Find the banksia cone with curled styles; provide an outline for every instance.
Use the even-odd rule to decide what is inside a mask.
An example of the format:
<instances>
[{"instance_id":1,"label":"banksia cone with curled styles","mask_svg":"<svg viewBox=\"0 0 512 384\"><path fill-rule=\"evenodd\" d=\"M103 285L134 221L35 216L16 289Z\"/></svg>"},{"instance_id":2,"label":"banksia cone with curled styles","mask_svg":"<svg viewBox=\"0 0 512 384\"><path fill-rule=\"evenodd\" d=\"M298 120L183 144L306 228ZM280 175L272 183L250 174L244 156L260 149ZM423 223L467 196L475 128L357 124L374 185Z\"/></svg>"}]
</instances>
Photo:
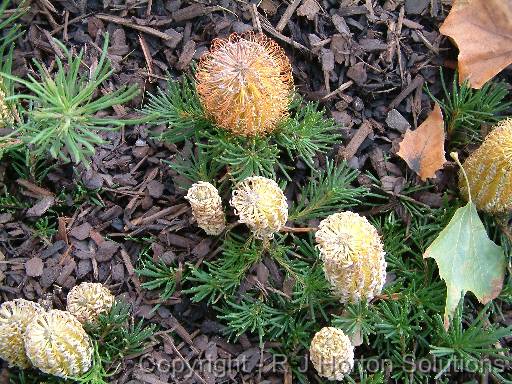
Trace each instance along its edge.
<instances>
[{"instance_id":1,"label":"banksia cone with curled styles","mask_svg":"<svg viewBox=\"0 0 512 384\"><path fill-rule=\"evenodd\" d=\"M35 367L39 368L42 372L64 378L72 376L80 376L89 370L92 363L93 349L92 342L79 321L72 315L68 312L59 310L49 310L51 311L36 316L26 329L25 338L25 347L27 355L30 360Z\"/></svg>"},{"instance_id":2,"label":"banksia cone with curled styles","mask_svg":"<svg viewBox=\"0 0 512 384\"><path fill-rule=\"evenodd\" d=\"M320 222L319 228L315 235L318 246L324 265L325 278L330 282L333 293L344 303L364 300L368 301L381 292L386 278L386 265L382 243L376 229L364 217L352 212L342 212L331 215Z\"/></svg>"},{"instance_id":3,"label":"banksia cone with curled styles","mask_svg":"<svg viewBox=\"0 0 512 384\"><path fill-rule=\"evenodd\" d=\"M6 361L10 365L25 369L31 366L31 364L25 353L24 336L27 326L33 319L36 315L44 312L43 308L38 304L34 302L21 299L14 299L16 300L4 302L0 307L0 358Z\"/></svg>"},{"instance_id":4,"label":"banksia cone with curled styles","mask_svg":"<svg viewBox=\"0 0 512 384\"><path fill-rule=\"evenodd\" d=\"M192 208L192 212L198 226L204 230L209 235L219 235L225 228L225 217L220 196L216 188L211 183L201 181L192 185L189 189L185 197L189 202Z\"/></svg>"},{"instance_id":5,"label":"banksia cone with curled styles","mask_svg":"<svg viewBox=\"0 0 512 384\"><path fill-rule=\"evenodd\" d=\"M315 368L319 375L330 380L342 380L345 375L350 373L354 365L354 348L349 339L342 330L332 327L325 327L316 333L312 340L310 348L310 358Z\"/></svg>"},{"instance_id":6,"label":"banksia cone with curled styles","mask_svg":"<svg viewBox=\"0 0 512 384\"><path fill-rule=\"evenodd\" d=\"M471 193L472 200L478 209L489 212L494 213L507 211L512 209L512 117L497 124L493 130L489 133L479 148L472 153L466 160L463 165L464 171L466 172ZM459 178L459 186L463 197L468 201L469 197L467 184L461 171Z\"/></svg>"},{"instance_id":7,"label":"banksia cone with curled styles","mask_svg":"<svg viewBox=\"0 0 512 384\"><path fill-rule=\"evenodd\" d=\"M232 198L230 202L239 218L239 221L246 224L252 231L255 237L261 239L269 238L282 227L286 223L288 216L288 208L286 198L277 183L273 180L258 176L254 176L245 179L236 186L232 193Z\"/></svg>"},{"instance_id":8,"label":"banksia cone with curled styles","mask_svg":"<svg viewBox=\"0 0 512 384\"><path fill-rule=\"evenodd\" d=\"M279 122L287 115L293 87L293 82L291 65L282 48L273 41L262 34L249 33L242 35L233 34L227 39L214 39L210 51L201 58L196 72L197 89L201 102L207 114L221 127L237 135L244 136L263 136L274 130Z\"/></svg>"},{"instance_id":9,"label":"banksia cone with curled styles","mask_svg":"<svg viewBox=\"0 0 512 384\"><path fill-rule=\"evenodd\" d=\"M92 323L96 322L100 314L109 312L113 305L115 299L111 292L103 285L99 283L94 283L84 282L71 289L67 296L67 311L73 315L83 324L88 322Z\"/></svg>"},{"instance_id":10,"label":"banksia cone with curled styles","mask_svg":"<svg viewBox=\"0 0 512 384\"><path fill-rule=\"evenodd\" d=\"M1 86L1 80L0 82L0 128L4 128L7 125L11 124L13 121L13 116L11 111L5 100L6 95Z\"/></svg>"}]
</instances>

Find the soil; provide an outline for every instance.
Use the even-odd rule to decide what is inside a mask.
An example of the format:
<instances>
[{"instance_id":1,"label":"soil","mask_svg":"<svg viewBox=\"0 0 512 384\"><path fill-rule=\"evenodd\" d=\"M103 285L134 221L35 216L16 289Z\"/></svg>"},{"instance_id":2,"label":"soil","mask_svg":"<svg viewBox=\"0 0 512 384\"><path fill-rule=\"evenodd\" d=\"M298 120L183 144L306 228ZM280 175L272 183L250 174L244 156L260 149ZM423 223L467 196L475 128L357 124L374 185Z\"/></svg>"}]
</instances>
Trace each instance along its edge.
<instances>
[{"instance_id":1,"label":"soil","mask_svg":"<svg viewBox=\"0 0 512 384\"><path fill-rule=\"evenodd\" d=\"M59 50L50 38L57 38L76 51L85 48L85 63L91 65L97 59L105 31L112 37L108 55L114 66L114 75L101 92L128 84L138 84L143 92L155 92L158 86L165 88L165 78L191 75L191 66L208 48L212 39L251 30L262 31L279 42L291 59L297 91L307 99L318 101L343 128L344 139L332 154L346 159L353 168L373 171L390 194L390 200L371 213L394 209L407 221L407 214L394 203L393 194L399 194L410 172L404 162L394 155L406 129L417 127L431 110L431 102L424 89L427 84L435 95L439 90L439 66L453 67L456 52L437 29L449 10L449 2L437 0L388 0L384 1L328 0L281 1L97 0L32 0L28 12L21 20L26 32L18 41L15 52L15 74L22 76L32 72L31 59L41 60L52 70ZM291 383L291 373L282 365L272 365L268 342L260 352L257 338L244 334L237 343L225 338L222 325L205 304L192 304L179 290L155 312L150 312L159 299L157 294L141 289L141 282L134 272L141 252L147 249L144 239L153 238L148 254L165 262L197 263L218 253L219 244L195 226L183 192L175 183L176 174L162 161L173 158L183 148L153 140L148 132L155 127L140 125L105 133L109 143L98 148L90 168L48 163L37 165L50 170L41 185L31 179L19 179L5 163L0 163L0 185L23 203L23 207L0 212L0 293L2 301L20 297L43 302L56 308L63 308L68 290L82 280L106 283L115 294L124 296L133 304L136 317L158 324L160 329L142 355L126 357L112 383L140 383L157 384L170 382L169 366L159 366L158 362L181 363L182 377L173 380L180 383L245 382ZM440 206L442 192L453 183L454 166L448 165L438 174L433 191L417 193L414 198L430 207ZM145 98L142 92L135 100L108 113L124 118L136 116ZM54 233L36 233L33 225L45 212L53 212L57 222ZM229 362L229 373L215 377L199 362ZM76 184L97 192L77 193ZM369 182L362 176L359 183Z\"/></svg>"}]
</instances>

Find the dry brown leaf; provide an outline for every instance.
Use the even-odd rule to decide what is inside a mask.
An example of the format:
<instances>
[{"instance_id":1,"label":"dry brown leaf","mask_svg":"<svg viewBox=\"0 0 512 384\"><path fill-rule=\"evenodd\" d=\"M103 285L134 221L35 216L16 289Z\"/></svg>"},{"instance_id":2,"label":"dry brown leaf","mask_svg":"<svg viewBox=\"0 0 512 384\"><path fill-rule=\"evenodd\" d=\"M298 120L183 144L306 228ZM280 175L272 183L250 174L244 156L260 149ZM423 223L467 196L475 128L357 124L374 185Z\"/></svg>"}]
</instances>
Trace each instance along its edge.
<instances>
[{"instance_id":1,"label":"dry brown leaf","mask_svg":"<svg viewBox=\"0 0 512 384\"><path fill-rule=\"evenodd\" d=\"M404 159L410 168L416 172L423 181L435 177L435 172L443 167L446 161L444 147L445 135L443 118L440 106L436 103L434 109L424 122L418 128L413 131L407 130L401 143L397 155Z\"/></svg>"},{"instance_id":2,"label":"dry brown leaf","mask_svg":"<svg viewBox=\"0 0 512 384\"><path fill-rule=\"evenodd\" d=\"M472 88L479 88L503 69L512 63L512 1L508 0L456 0L448 16L440 28L441 33L452 38L459 49L458 64L459 77L460 81L468 79Z\"/></svg>"}]
</instances>

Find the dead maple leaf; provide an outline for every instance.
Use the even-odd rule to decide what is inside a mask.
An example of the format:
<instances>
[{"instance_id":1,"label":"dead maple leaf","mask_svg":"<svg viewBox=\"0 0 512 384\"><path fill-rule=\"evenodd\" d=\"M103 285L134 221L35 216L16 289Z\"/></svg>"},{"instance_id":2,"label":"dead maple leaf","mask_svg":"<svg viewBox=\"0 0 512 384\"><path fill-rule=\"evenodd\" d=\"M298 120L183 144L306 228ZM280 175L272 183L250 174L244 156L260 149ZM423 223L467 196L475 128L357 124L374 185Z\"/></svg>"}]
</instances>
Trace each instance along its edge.
<instances>
[{"instance_id":1,"label":"dead maple leaf","mask_svg":"<svg viewBox=\"0 0 512 384\"><path fill-rule=\"evenodd\" d=\"M436 103L434 109L424 122L418 128L413 131L408 128L401 143L397 155L404 159L410 168L418 174L423 181L435 177L435 172L443 167L446 161L444 147L445 135L443 118L440 106Z\"/></svg>"},{"instance_id":2,"label":"dead maple leaf","mask_svg":"<svg viewBox=\"0 0 512 384\"><path fill-rule=\"evenodd\" d=\"M468 79L472 88L479 88L503 69L512 63L512 1L508 0L456 0L448 16L440 28L442 34L451 37L459 49L458 64L459 78L461 82Z\"/></svg>"}]
</instances>

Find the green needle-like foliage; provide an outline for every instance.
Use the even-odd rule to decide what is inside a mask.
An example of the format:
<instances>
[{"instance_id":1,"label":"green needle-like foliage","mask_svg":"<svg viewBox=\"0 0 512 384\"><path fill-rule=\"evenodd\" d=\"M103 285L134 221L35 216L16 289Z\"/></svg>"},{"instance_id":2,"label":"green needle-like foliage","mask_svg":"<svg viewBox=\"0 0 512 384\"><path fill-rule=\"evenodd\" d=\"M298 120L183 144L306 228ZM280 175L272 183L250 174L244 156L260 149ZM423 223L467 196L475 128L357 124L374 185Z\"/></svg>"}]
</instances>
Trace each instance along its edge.
<instances>
[{"instance_id":1,"label":"green needle-like foliage","mask_svg":"<svg viewBox=\"0 0 512 384\"><path fill-rule=\"evenodd\" d=\"M163 261L154 262L152 258L145 256L141 263L141 268L137 269L135 272L146 280L141 284L141 288L149 290L159 290L161 303L154 308L156 309L164 302L171 298L172 294L176 291L177 278L181 273L180 268L166 265Z\"/></svg>"},{"instance_id":2,"label":"green needle-like foliage","mask_svg":"<svg viewBox=\"0 0 512 384\"><path fill-rule=\"evenodd\" d=\"M11 0L2 0L0 4L0 69L5 61L4 55L10 51L13 42L22 32L19 25L14 25L14 22L28 9L25 2L18 4L11 4ZM11 11L11 15L5 15L11 6L14 7Z\"/></svg>"},{"instance_id":3,"label":"green needle-like foliage","mask_svg":"<svg viewBox=\"0 0 512 384\"><path fill-rule=\"evenodd\" d=\"M141 352L145 343L154 333L156 325L144 326L142 320L136 324L131 316L131 306L122 300L117 300L109 313L100 315L98 321L93 324L86 324L86 331L97 343L98 353L104 366L112 364L126 356Z\"/></svg>"},{"instance_id":4,"label":"green needle-like foliage","mask_svg":"<svg viewBox=\"0 0 512 384\"><path fill-rule=\"evenodd\" d=\"M509 94L505 84L488 82L481 89L472 89L466 79L460 86L458 83L458 77L455 73L450 91L446 85L442 69L441 71L441 79L444 95L442 100L433 96L427 88L427 91L432 99L440 105L443 111L449 141L453 147L481 141L482 137L481 124L493 124L501 119L500 114L512 106L512 102L506 102L505 97Z\"/></svg>"},{"instance_id":5,"label":"green needle-like foliage","mask_svg":"<svg viewBox=\"0 0 512 384\"><path fill-rule=\"evenodd\" d=\"M252 239L247 240L237 235L231 234L225 238L223 245L223 257L211 262L204 262L205 269L191 267L192 270L187 280L192 283L192 287L184 291L186 294L192 294L192 300L198 302L207 299L209 304L217 303L220 299L226 299L232 296L241 283L247 272L253 265L261 259L263 253L263 249L261 245Z\"/></svg>"},{"instance_id":6,"label":"green needle-like foliage","mask_svg":"<svg viewBox=\"0 0 512 384\"><path fill-rule=\"evenodd\" d=\"M240 138L219 129L214 129L213 132L203 132L208 143L200 145L209 151L218 164L227 166L228 171L233 179L239 181L251 176L262 176L270 178L275 178L275 170L276 164L279 164L279 150L276 144L273 144L269 137Z\"/></svg>"},{"instance_id":7,"label":"green needle-like foliage","mask_svg":"<svg viewBox=\"0 0 512 384\"><path fill-rule=\"evenodd\" d=\"M65 63L59 56L55 57L57 68L56 73L52 76L40 62L34 60L34 65L37 71L37 77L28 75L26 80L1 72L0 76L16 81L27 89L30 93L7 97L7 101L21 99L32 103L23 113L25 121L19 128L19 135L27 144L32 145L37 156L49 153L52 157L68 161L88 163L88 158L95 153L95 146L105 143L96 131L111 129L126 123L116 117L98 117L97 112L102 112L115 105L122 104L132 99L138 92L137 86L124 87L108 94L96 96L102 85L114 72L107 57L108 35L106 35L102 51L97 65L86 74L82 69L83 49L76 57L59 41L53 40L63 53Z\"/></svg>"},{"instance_id":8,"label":"green needle-like foliage","mask_svg":"<svg viewBox=\"0 0 512 384\"><path fill-rule=\"evenodd\" d=\"M353 340L360 340L365 343L369 344L369 336L375 334L375 314L366 302L361 302L347 305L342 316L333 316L333 325L341 329Z\"/></svg>"},{"instance_id":9,"label":"green needle-like foliage","mask_svg":"<svg viewBox=\"0 0 512 384\"><path fill-rule=\"evenodd\" d=\"M216 177L220 172L223 166L223 165L216 160L212 151L207 151L200 147L193 152L188 153L188 156L183 153L177 155L176 158L170 161L164 160L164 162L168 164L170 168L187 180L182 181L174 179L175 184L176 184L183 189L186 190L194 183L201 181L206 181L216 185Z\"/></svg>"},{"instance_id":10,"label":"green needle-like foliage","mask_svg":"<svg viewBox=\"0 0 512 384\"><path fill-rule=\"evenodd\" d=\"M333 119L326 118L324 111L318 110L318 104L313 102L308 102L303 105L303 100L299 97L297 109L294 114L283 122L275 134L275 141L280 147L284 148L293 161L297 156L304 161L311 169L315 169L314 158L318 153L323 153L332 150L333 145L340 142L342 137L339 131L339 127Z\"/></svg>"},{"instance_id":11,"label":"green needle-like foliage","mask_svg":"<svg viewBox=\"0 0 512 384\"><path fill-rule=\"evenodd\" d=\"M326 161L326 169L320 172L313 172L311 180L303 187L296 204L291 207L289 216L289 220L301 222L312 219L323 218L334 212L339 211L357 205L367 190L362 187L354 188L351 184L358 177L358 172L349 168L345 162L337 165L332 161Z\"/></svg>"},{"instance_id":12,"label":"green needle-like foliage","mask_svg":"<svg viewBox=\"0 0 512 384\"><path fill-rule=\"evenodd\" d=\"M167 128L156 136L160 139L172 143L177 143L192 140L207 153L206 158L212 158L217 165L226 168L233 181L239 181L247 177L257 175L275 178L277 171L280 171L291 181L288 171L294 167L281 163L281 151L286 152L291 161L301 160L314 170L314 156L331 149L332 145L340 141L339 126L331 119L326 118L324 111L319 111L317 103L304 103L301 98L296 97L293 104L290 117L283 121L278 129L268 136L248 138L236 136L225 130L215 126L205 113L199 99L192 80L185 79L180 82L170 80L166 91L159 89L156 94L148 96L148 105L141 111L152 124L166 124ZM177 169L179 173L184 169Z\"/></svg>"},{"instance_id":13,"label":"green needle-like foliage","mask_svg":"<svg viewBox=\"0 0 512 384\"><path fill-rule=\"evenodd\" d=\"M167 84L168 89L165 91L159 88L156 95L150 94L148 96L149 102L142 111L149 119L153 124L166 124L168 128L158 136L160 140L166 141L172 143L180 142L195 135L196 131L204 129L211 125L205 115L204 111L200 102L192 80L186 78L181 82L173 81L169 80Z\"/></svg>"},{"instance_id":14,"label":"green needle-like foliage","mask_svg":"<svg viewBox=\"0 0 512 384\"><path fill-rule=\"evenodd\" d=\"M444 329L442 316L437 315L435 319L437 323L437 336L435 344L430 347L432 355L440 359L446 371L453 367L458 369L469 370L476 368L476 372L483 373L488 372L502 383L503 378L499 370L490 359L498 359L503 369L503 364L509 364L512 360L507 349L498 347L500 339L512 335L512 326L504 327L490 324L488 308L490 304L486 305L474 319L464 319L463 312L463 301L462 299L457 308L452 321L448 330Z\"/></svg>"},{"instance_id":15,"label":"green needle-like foliage","mask_svg":"<svg viewBox=\"0 0 512 384\"><path fill-rule=\"evenodd\" d=\"M232 336L237 337L241 336L245 332L253 332L258 333L260 345L263 345L263 336L270 333L274 332L274 335L279 336L283 334L286 328L287 318L286 313L268 305L260 300L248 297L238 304L227 300L226 306L221 310L222 314L218 317L226 321L228 329Z\"/></svg>"}]
</instances>

